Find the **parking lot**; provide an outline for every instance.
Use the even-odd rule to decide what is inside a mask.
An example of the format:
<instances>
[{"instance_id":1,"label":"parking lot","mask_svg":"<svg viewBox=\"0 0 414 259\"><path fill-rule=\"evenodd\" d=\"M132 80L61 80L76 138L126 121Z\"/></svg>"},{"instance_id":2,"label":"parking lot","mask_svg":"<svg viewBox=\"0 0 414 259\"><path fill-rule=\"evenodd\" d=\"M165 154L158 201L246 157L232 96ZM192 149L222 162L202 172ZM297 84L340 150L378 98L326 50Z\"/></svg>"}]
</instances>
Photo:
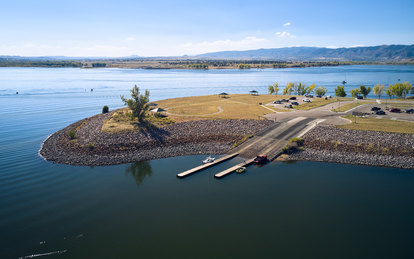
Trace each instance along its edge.
<instances>
[{"instance_id":1,"label":"parking lot","mask_svg":"<svg viewBox=\"0 0 414 259\"><path fill-rule=\"evenodd\" d=\"M402 104L394 103L390 103L386 104L367 104L357 108L353 112L368 113L367 117L380 118L384 118L394 120L401 120L414 121L414 113L406 113L405 111L409 109L414 109L414 103L400 103ZM370 110L374 107L382 108L380 109L385 112L385 115L377 115L374 111ZM389 110L393 108L397 108L401 110L401 112L390 112Z\"/></svg>"}]
</instances>

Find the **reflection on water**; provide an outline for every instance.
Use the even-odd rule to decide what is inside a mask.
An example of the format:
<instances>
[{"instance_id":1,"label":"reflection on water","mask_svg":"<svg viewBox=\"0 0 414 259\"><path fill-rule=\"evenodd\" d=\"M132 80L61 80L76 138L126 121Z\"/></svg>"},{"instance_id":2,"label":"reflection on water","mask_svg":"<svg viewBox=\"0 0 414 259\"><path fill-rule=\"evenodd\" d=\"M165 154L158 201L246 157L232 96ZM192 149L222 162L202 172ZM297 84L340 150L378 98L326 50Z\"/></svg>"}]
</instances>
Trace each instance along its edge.
<instances>
[{"instance_id":1,"label":"reflection on water","mask_svg":"<svg viewBox=\"0 0 414 259\"><path fill-rule=\"evenodd\" d=\"M152 168L149 161L140 161L142 162L137 162L133 163L129 166L127 168L125 171L125 175L127 175L131 174L134 178L138 186L139 185L140 185L147 176L150 177L152 174Z\"/></svg>"}]
</instances>

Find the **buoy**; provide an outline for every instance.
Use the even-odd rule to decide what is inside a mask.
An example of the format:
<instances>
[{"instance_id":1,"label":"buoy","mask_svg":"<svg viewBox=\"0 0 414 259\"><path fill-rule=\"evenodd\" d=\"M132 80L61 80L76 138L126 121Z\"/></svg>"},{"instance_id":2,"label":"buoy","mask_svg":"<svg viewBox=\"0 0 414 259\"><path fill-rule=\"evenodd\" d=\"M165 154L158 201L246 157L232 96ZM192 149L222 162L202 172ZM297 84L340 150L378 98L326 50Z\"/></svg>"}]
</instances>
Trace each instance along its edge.
<instances>
[{"instance_id":1,"label":"buoy","mask_svg":"<svg viewBox=\"0 0 414 259\"><path fill-rule=\"evenodd\" d=\"M16 94L19 94L19 92L16 92Z\"/></svg>"}]
</instances>

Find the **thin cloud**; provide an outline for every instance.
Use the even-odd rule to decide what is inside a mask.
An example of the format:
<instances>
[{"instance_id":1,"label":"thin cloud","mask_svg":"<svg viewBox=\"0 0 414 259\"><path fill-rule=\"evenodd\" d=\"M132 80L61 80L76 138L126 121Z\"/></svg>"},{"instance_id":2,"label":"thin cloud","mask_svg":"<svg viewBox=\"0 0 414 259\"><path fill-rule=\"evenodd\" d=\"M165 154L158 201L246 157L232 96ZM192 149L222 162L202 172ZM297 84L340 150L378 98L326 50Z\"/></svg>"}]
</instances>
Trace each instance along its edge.
<instances>
[{"instance_id":1,"label":"thin cloud","mask_svg":"<svg viewBox=\"0 0 414 259\"><path fill-rule=\"evenodd\" d=\"M125 40L128 41L133 41L136 39L133 37L126 37Z\"/></svg>"},{"instance_id":2,"label":"thin cloud","mask_svg":"<svg viewBox=\"0 0 414 259\"><path fill-rule=\"evenodd\" d=\"M286 22L286 23L282 25L284 26L287 27L285 26L290 26L292 24L290 22Z\"/></svg>"},{"instance_id":3,"label":"thin cloud","mask_svg":"<svg viewBox=\"0 0 414 259\"><path fill-rule=\"evenodd\" d=\"M291 34L291 33L284 31L282 32L276 32L276 36L280 37L281 38L288 38L292 39L297 37L296 36Z\"/></svg>"}]
</instances>

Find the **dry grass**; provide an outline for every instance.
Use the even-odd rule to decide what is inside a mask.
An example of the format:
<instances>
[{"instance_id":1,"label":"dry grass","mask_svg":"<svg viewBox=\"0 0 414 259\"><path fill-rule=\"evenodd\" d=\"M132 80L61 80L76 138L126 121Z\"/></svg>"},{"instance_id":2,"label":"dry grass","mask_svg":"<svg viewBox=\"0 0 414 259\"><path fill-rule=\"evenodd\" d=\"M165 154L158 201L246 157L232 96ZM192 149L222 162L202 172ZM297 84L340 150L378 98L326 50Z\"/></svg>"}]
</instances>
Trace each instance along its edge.
<instances>
[{"instance_id":1,"label":"dry grass","mask_svg":"<svg viewBox=\"0 0 414 259\"><path fill-rule=\"evenodd\" d=\"M158 106L167 110L169 117L176 121L208 119L259 119L266 114L272 113L272 111L260 106L259 103L266 104L278 99L282 99L282 96L263 95L255 96L244 94L231 94L226 98L222 98L217 95L187 97L157 101ZM219 111L221 107L222 112Z\"/></svg>"},{"instance_id":2,"label":"dry grass","mask_svg":"<svg viewBox=\"0 0 414 259\"><path fill-rule=\"evenodd\" d=\"M294 109L301 110L308 110L324 106L331 103L337 102L339 100L336 98L329 98L326 100L323 98L313 98L313 101L308 103L302 103L299 105L294 107ZM347 101L352 100L349 98L339 98L340 101Z\"/></svg>"},{"instance_id":3,"label":"dry grass","mask_svg":"<svg viewBox=\"0 0 414 259\"><path fill-rule=\"evenodd\" d=\"M366 118L356 117L356 123L354 123L355 119L354 116L345 116L343 117L352 121L352 123L344 125L338 126L337 127L349 129L363 130L370 131L379 131L388 132L403 133L414 134L414 122L400 121L386 119Z\"/></svg>"},{"instance_id":4,"label":"dry grass","mask_svg":"<svg viewBox=\"0 0 414 259\"><path fill-rule=\"evenodd\" d=\"M152 114L148 114L144 121L145 125L140 124L137 120L131 120L131 116L132 112L128 107L117 110L113 113L110 118L103 122L102 131L109 133L113 133L128 132L138 130L142 127L162 127L174 123L174 121L167 117L163 118L156 117Z\"/></svg>"},{"instance_id":5,"label":"dry grass","mask_svg":"<svg viewBox=\"0 0 414 259\"><path fill-rule=\"evenodd\" d=\"M367 103L359 103L353 102L355 103L351 103L343 105L338 108L332 109L333 112L342 112L347 111L351 109L361 105L365 104Z\"/></svg>"}]
</instances>

